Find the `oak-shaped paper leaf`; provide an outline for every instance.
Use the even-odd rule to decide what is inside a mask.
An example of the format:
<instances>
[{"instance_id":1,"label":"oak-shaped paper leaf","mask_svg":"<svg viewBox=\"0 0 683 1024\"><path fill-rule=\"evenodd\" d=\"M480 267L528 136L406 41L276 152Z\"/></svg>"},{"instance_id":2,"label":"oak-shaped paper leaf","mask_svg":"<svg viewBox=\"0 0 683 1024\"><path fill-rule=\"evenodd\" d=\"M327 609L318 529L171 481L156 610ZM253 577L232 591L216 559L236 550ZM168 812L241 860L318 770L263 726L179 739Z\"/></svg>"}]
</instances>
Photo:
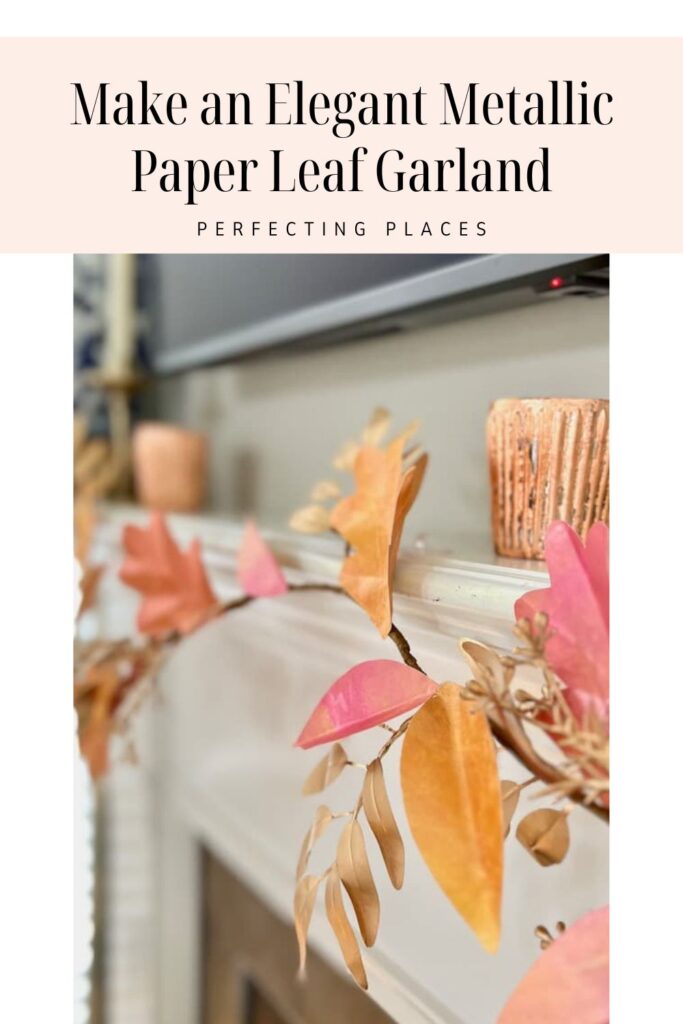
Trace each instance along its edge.
<instances>
[{"instance_id":1,"label":"oak-shaped paper leaf","mask_svg":"<svg viewBox=\"0 0 683 1024\"><path fill-rule=\"evenodd\" d=\"M338 503L331 512L330 523L353 549L343 562L340 578L341 586L367 613L382 635L386 636L391 628L393 579L404 521L418 494L427 465L427 457L424 453L404 471L404 450L406 439L405 432L383 450L367 443L361 446L354 461L355 492Z\"/></svg>"},{"instance_id":2,"label":"oak-shaped paper leaf","mask_svg":"<svg viewBox=\"0 0 683 1024\"><path fill-rule=\"evenodd\" d=\"M609 1024L609 907L602 907L583 916L555 940L538 958L514 991L498 1019L497 1024Z\"/></svg>"},{"instance_id":3,"label":"oak-shaped paper leaf","mask_svg":"<svg viewBox=\"0 0 683 1024\"><path fill-rule=\"evenodd\" d=\"M328 690L309 718L295 744L304 749L345 737L383 723L424 703L437 689L437 685L422 673L399 662L384 659L362 662L340 677Z\"/></svg>"},{"instance_id":4,"label":"oak-shaped paper leaf","mask_svg":"<svg viewBox=\"0 0 683 1024\"><path fill-rule=\"evenodd\" d=\"M541 866L551 866L562 862L567 854L570 843L570 835L565 812L546 807L529 813L519 822L515 836Z\"/></svg>"},{"instance_id":5,"label":"oak-shaped paper leaf","mask_svg":"<svg viewBox=\"0 0 683 1024\"><path fill-rule=\"evenodd\" d=\"M353 905L360 931L366 946L371 947L375 942L379 925L380 908L378 895L372 875L362 830L357 820L352 819L344 828L339 838L336 860L338 873Z\"/></svg>"},{"instance_id":6,"label":"oak-shaped paper leaf","mask_svg":"<svg viewBox=\"0 0 683 1024\"><path fill-rule=\"evenodd\" d=\"M413 837L428 868L445 893L488 951L495 951L499 943L503 858L503 823L500 786L494 746L486 716L462 698L462 689L455 684L443 684L432 698L415 714L406 731L401 758L401 781L406 812Z\"/></svg>"},{"instance_id":7,"label":"oak-shaped paper leaf","mask_svg":"<svg viewBox=\"0 0 683 1024\"><path fill-rule=\"evenodd\" d=\"M273 553L263 539L254 522L250 520L246 524L241 543L237 552L237 578L245 594L253 598L276 596L286 593L288 588L282 572Z\"/></svg>"},{"instance_id":8,"label":"oak-shaped paper leaf","mask_svg":"<svg viewBox=\"0 0 683 1024\"><path fill-rule=\"evenodd\" d=\"M341 773L348 763L348 756L342 745L335 742L328 752L314 767L305 781L302 790L302 795L309 795L320 792L332 784Z\"/></svg>"},{"instance_id":9,"label":"oak-shaped paper leaf","mask_svg":"<svg viewBox=\"0 0 683 1024\"><path fill-rule=\"evenodd\" d=\"M123 530L123 545L126 556L119 574L122 581L139 592L142 597L136 622L140 632L156 637L162 637L170 632L189 633L213 616L218 606L217 598L210 585L202 563L199 543L195 540L186 552L181 551L168 530L164 517L158 513L154 513L147 528L128 525Z\"/></svg>"},{"instance_id":10,"label":"oak-shaped paper leaf","mask_svg":"<svg viewBox=\"0 0 683 1024\"><path fill-rule=\"evenodd\" d=\"M405 862L405 849L391 807L387 793L381 760L376 759L368 765L362 793L362 804L366 818L378 844L392 884L397 890L403 886Z\"/></svg>"},{"instance_id":11,"label":"oak-shaped paper leaf","mask_svg":"<svg viewBox=\"0 0 683 1024\"><path fill-rule=\"evenodd\" d=\"M327 917L336 937L345 962L354 979L361 988L368 989L367 978L363 964L358 943L349 921L344 907L340 879L335 865L330 870L327 878L325 896L325 902Z\"/></svg>"},{"instance_id":12,"label":"oak-shaped paper leaf","mask_svg":"<svg viewBox=\"0 0 683 1024\"><path fill-rule=\"evenodd\" d=\"M548 663L566 687L565 698L580 723L589 710L594 710L603 722L607 723L609 702L609 529L604 523L594 524L587 533L585 546L574 530L566 523L557 521L550 524L545 536L545 553L551 584L549 588L527 593L515 603L516 618L526 618L532 621L536 613L541 612L548 616L551 634L545 650Z\"/></svg>"}]
</instances>

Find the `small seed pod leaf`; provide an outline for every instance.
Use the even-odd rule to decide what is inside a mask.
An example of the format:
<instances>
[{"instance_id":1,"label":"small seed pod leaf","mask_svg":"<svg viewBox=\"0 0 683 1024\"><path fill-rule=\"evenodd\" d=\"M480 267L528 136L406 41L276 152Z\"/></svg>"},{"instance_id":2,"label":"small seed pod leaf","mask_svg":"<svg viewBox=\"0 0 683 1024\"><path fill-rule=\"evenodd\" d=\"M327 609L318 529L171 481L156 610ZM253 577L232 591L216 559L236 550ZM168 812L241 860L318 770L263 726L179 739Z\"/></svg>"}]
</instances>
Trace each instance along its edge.
<instances>
[{"instance_id":1,"label":"small seed pod leaf","mask_svg":"<svg viewBox=\"0 0 683 1024\"><path fill-rule=\"evenodd\" d=\"M402 887L404 879L405 854L404 847L390 804L385 784L382 763L375 759L368 767L364 783L362 800L366 818L378 844L392 884L397 890Z\"/></svg>"},{"instance_id":2,"label":"small seed pod leaf","mask_svg":"<svg viewBox=\"0 0 683 1024\"><path fill-rule=\"evenodd\" d=\"M518 783L504 779L501 783L501 793L503 809L503 820L504 838L506 838L510 832L511 822L519 802L520 791L520 787Z\"/></svg>"},{"instance_id":3,"label":"small seed pod leaf","mask_svg":"<svg viewBox=\"0 0 683 1024\"><path fill-rule=\"evenodd\" d=\"M354 979L359 986L366 990L368 986L366 973L363 964L358 943L349 921L344 906L339 875L335 866L328 875L325 894L325 901L327 917L337 939L345 962Z\"/></svg>"},{"instance_id":4,"label":"small seed pod leaf","mask_svg":"<svg viewBox=\"0 0 683 1024\"><path fill-rule=\"evenodd\" d=\"M345 887L353 905L363 940L368 947L372 946L376 939L379 923L380 909L378 896L369 863L362 830L357 820L352 820L341 833L337 849L337 867L339 876Z\"/></svg>"},{"instance_id":5,"label":"small seed pod leaf","mask_svg":"<svg viewBox=\"0 0 683 1024\"><path fill-rule=\"evenodd\" d=\"M322 805L316 811L313 822L304 839L302 844L296 871L296 877L298 883L306 870L311 853L314 845L326 830L333 819L333 814L329 807Z\"/></svg>"},{"instance_id":6,"label":"small seed pod leaf","mask_svg":"<svg viewBox=\"0 0 683 1024\"><path fill-rule=\"evenodd\" d=\"M519 841L541 866L551 866L562 862L569 850L570 838L566 813L548 808L534 811L524 817L517 827L516 836Z\"/></svg>"},{"instance_id":7,"label":"small seed pod leaf","mask_svg":"<svg viewBox=\"0 0 683 1024\"><path fill-rule=\"evenodd\" d=\"M305 781L302 790L302 795L309 795L320 792L336 780L348 762L348 758L345 750L341 744L335 742L328 752L316 765Z\"/></svg>"},{"instance_id":8,"label":"small seed pod leaf","mask_svg":"<svg viewBox=\"0 0 683 1024\"><path fill-rule=\"evenodd\" d=\"M313 488L311 494L312 501L316 502L324 502L339 497L341 492L339 485L335 480L320 480Z\"/></svg>"},{"instance_id":9,"label":"small seed pod leaf","mask_svg":"<svg viewBox=\"0 0 683 1024\"><path fill-rule=\"evenodd\" d=\"M289 523L290 527L298 532L309 534L321 533L327 531L330 527L330 515L328 510L322 506L317 504L313 504L303 507L294 512L290 519Z\"/></svg>"},{"instance_id":10,"label":"small seed pod leaf","mask_svg":"<svg viewBox=\"0 0 683 1024\"><path fill-rule=\"evenodd\" d=\"M321 880L318 876L306 875L299 880L296 887L294 897L294 921L299 950L299 976L303 978L305 971L307 948L307 935L315 903L318 887Z\"/></svg>"}]
</instances>

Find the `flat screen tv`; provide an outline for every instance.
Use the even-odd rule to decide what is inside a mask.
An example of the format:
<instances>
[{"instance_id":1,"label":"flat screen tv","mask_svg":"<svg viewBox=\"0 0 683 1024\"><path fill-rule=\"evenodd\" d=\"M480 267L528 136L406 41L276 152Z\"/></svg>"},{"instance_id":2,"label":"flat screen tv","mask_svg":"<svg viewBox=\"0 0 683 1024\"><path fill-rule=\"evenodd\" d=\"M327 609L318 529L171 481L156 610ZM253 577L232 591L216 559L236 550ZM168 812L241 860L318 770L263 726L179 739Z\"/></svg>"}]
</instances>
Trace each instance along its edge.
<instances>
[{"instance_id":1,"label":"flat screen tv","mask_svg":"<svg viewBox=\"0 0 683 1024\"><path fill-rule=\"evenodd\" d=\"M148 257L148 279L152 329L150 356L155 373L173 373L199 366L245 358L269 350L292 351L307 346L337 343L408 329L415 326L573 294L603 294L608 285L608 256L587 254L455 255L318 255L161 255Z\"/></svg>"}]
</instances>

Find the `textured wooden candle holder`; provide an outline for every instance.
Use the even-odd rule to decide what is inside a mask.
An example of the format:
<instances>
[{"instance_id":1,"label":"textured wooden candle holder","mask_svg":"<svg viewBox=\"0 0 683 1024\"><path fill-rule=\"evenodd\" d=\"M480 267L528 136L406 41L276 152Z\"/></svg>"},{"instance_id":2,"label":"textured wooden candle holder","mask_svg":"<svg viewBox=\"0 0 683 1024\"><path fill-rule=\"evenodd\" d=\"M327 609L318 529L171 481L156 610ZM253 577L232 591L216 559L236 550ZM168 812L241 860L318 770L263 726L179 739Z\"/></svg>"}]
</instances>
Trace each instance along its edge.
<instances>
[{"instance_id":1,"label":"textured wooden candle holder","mask_svg":"<svg viewBox=\"0 0 683 1024\"><path fill-rule=\"evenodd\" d=\"M191 512L201 507L205 495L207 468L207 442L204 435L186 430L168 423L140 423L133 433L133 464L136 493L139 501L146 507L165 512Z\"/></svg>"},{"instance_id":2,"label":"textured wooden candle holder","mask_svg":"<svg viewBox=\"0 0 683 1024\"><path fill-rule=\"evenodd\" d=\"M540 399L501 399L493 403L487 421L487 441L491 487L492 530L496 552L507 557L542 559L544 534L549 523L557 519L569 522L583 539L593 522L609 522L609 401L597 399L544 398Z\"/></svg>"}]
</instances>

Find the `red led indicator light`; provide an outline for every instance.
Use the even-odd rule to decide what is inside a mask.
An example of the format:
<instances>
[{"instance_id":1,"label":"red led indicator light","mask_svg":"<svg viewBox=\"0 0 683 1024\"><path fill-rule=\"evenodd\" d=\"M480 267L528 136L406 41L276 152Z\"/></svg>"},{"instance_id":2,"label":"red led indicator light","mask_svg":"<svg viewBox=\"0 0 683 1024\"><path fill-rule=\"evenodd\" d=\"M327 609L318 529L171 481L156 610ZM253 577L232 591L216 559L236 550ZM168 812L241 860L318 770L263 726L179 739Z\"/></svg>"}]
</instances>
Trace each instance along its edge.
<instances>
[{"instance_id":1,"label":"red led indicator light","mask_svg":"<svg viewBox=\"0 0 683 1024\"><path fill-rule=\"evenodd\" d=\"M565 279L560 276L555 276L550 279L549 284L550 289L558 289L562 287L565 283Z\"/></svg>"}]
</instances>

